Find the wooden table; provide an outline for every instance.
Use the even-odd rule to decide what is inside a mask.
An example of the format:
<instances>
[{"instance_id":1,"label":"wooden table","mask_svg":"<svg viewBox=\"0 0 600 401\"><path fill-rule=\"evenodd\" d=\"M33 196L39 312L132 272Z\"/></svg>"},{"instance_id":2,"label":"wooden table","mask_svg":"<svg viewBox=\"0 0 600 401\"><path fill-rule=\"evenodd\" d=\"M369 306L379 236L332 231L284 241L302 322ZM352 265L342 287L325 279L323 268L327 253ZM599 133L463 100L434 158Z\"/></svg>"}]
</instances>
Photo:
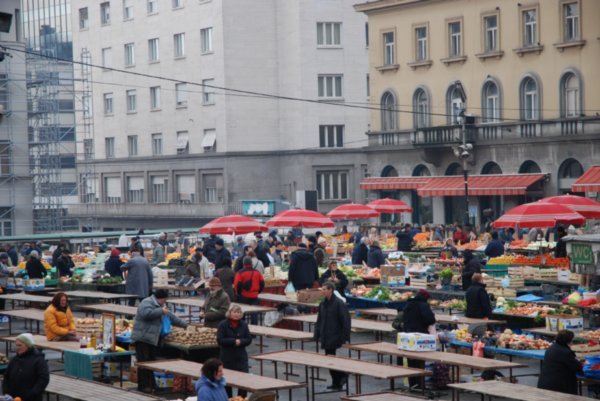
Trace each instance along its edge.
<instances>
[{"instance_id":1,"label":"wooden table","mask_svg":"<svg viewBox=\"0 0 600 401\"><path fill-rule=\"evenodd\" d=\"M159 398L136 392L127 391L113 386L87 380L78 379L55 374L51 374L49 383L45 391L51 394L55 394L58 401L60 396L64 396L74 400L83 401L157 401Z\"/></svg>"},{"instance_id":2,"label":"wooden table","mask_svg":"<svg viewBox=\"0 0 600 401\"><path fill-rule=\"evenodd\" d=\"M258 295L258 299L262 301L272 302L277 303L285 303L293 305L303 306L313 308L318 308L318 303L313 303L297 302L299 301L289 299L286 295L267 293L262 293Z\"/></svg>"},{"instance_id":3,"label":"wooden table","mask_svg":"<svg viewBox=\"0 0 600 401\"><path fill-rule=\"evenodd\" d=\"M351 329L358 329L373 332L375 333L375 341L379 340L383 337L383 333L393 333L397 331L391 326L391 322L351 318ZM312 331L312 325L316 323L317 319L317 314L307 314L309 315L287 316L283 318L286 320L296 321L310 324L309 325L309 331Z\"/></svg>"},{"instance_id":4,"label":"wooden table","mask_svg":"<svg viewBox=\"0 0 600 401\"><path fill-rule=\"evenodd\" d=\"M29 305L32 303L41 303L45 305L49 303L52 299L52 297L48 296L32 295L24 293L14 293L10 294L4 294L0 295L0 299L8 300L12 301L12 305L14 310L16 302L20 302Z\"/></svg>"},{"instance_id":5,"label":"wooden table","mask_svg":"<svg viewBox=\"0 0 600 401\"><path fill-rule=\"evenodd\" d=\"M70 298L98 299L106 301L119 301L123 299L137 298L137 295L123 294L119 294L97 291L82 291L77 290L73 291L65 291L64 293Z\"/></svg>"},{"instance_id":6,"label":"wooden table","mask_svg":"<svg viewBox=\"0 0 600 401\"><path fill-rule=\"evenodd\" d=\"M341 401L423 401L423 398L412 397L405 394L390 392L382 392L370 394L349 396L345 397L341 397Z\"/></svg>"},{"instance_id":7,"label":"wooden table","mask_svg":"<svg viewBox=\"0 0 600 401\"><path fill-rule=\"evenodd\" d=\"M507 322L503 320L469 318L462 316L443 314L435 314L436 322L444 324L504 324ZM398 312L396 310L388 308L372 308L368 309L357 309L356 311L366 315L372 315L390 318L395 318Z\"/></svg>"},{"instance_id":8,"label":"wooden table","mask_svg":"<svg viewBox=\"0 0 600 401\"><path fill-rule=\"evenodd\" d=\"M188 320L191 324L192 318L192 314L191 307L196 307L201 309L204 305L205 301L204 299L196 298L170 298L172 299L167 299L167 303L178 305L182 305L189 306L190 308L188 316ZM275 308L268 307L256 305L240 304L243 314L248 314L255 313L262 314L268 312L278 310Z\"/></svg>"},{"instance_id":9,"label":"wooden table","mask_svg":"<svg viewBox=\"0 0 600 401\"><path fill-rule=\"evenodd\" d=\"M478 382L455 384L448 384L457 394L457 400L460 396L460 391L469 391L481 394L483 401L485 395L505 398L526 401L589 401L594 399L585 397L545 390L530 386L509 383L501 381L485 381L483 382Z\"/></svg>"},{"instance_id":10,"label":"wooden table","mask_svg":"<svg viewBox=\"0 0 600 401\"><path fill-rule=\"evenodd\" d=\"M246 390L250 392L289 390L289 400L292 400L292 389L301 388L307 386L304 384L267 377L226 369L224 369L224 376L229 386L235 387ZM200 375L203 364L199 363L179 359L175 360L167 360L147 362L137 362L137 367L155 371L164 372L189 377L196 381Z\"/></svg>"},{"instance_id":11,"label":"wooden table","mask_svg":"<svg viewBox=\"0 0 600 401\"><path fill-rule=\"evenodd\" d=\"M47 349L63 353L65 351L72 351L80 349L80 345L78 341L48 341L45 335L33 335L34 343L37 348L43 349ZM15 342L17 336L7 336L3 337L0 337L0 341L5 341L5 346L6 354L8 356L9 344Z\"/></svg>"},{"instance_id":12,"label":"wooden table","mask_svg":"<svg viewBox=\"0 0 600 401\"><path fill-rule=\"evenodd\" d=\"M557 333L557 331L548 330L544 328L533 328L529 329L523 329L524 332L529 333L535 334L541 336L552 337L556 337ZM577 336L577 333L574 334Z\"/></svg>"},{"instance_id":13,"label":"wooden table","mask_svg":"<svg viewBox=\"0 0 600 401\"><path fill-rule=\"evenodd\" d=\"M315 369L334 369L355 376L355 390L357 394L361 394L361 379L363 375L390 381L391 390L394 390L396 378L415 377L429 375L430 373L424 370L385 365L372 362L363 361L334 356L294 350L286 350L250 356L254 359L270 361L274 363L275 378L278 374L277 363L280 362L286 365L301 365L305 367L305 374L306 382L311 381L310 392L314 401L315 391ZM348 384L346 387L346 395L350 394ZM307 401L309 398L309 392L307 392Z\"/></svg>"},{"instance_id":14,"label":"wooden table","mask_svg":"<svg viewBox=\"0 0 600 401\"><path fill-rule=\"evenodd\" d=\"M38 309L14 309L16 310L1 311L0 315L10 316L9 325L9 335L12 335L12 328L13 318L21 318L26 320L31 321L32 329L33 332L33 322L37 323L36 324L36 333L39 334L40 332L40 321L44 321L44 310Z\"/></svg>"},{"instance_id":15,"label":"wooden table","mask_svg":"<svg viewBox=\"0 0 600 401\"><path fill-rule=\"evenodd\" d=\"M93 317L96 312L101 313L108 313L117 315L128 316L135 316L137 312L137 307L117 304L111 304L104 303L100 304L96 304L80 305L79 308L86 310L86 317L88 314L88 312L91 312Z\"/></svg>"},{"instance_id":16,"label":"wooden table","mask_svg":"<svg viewBox=\"0 0 600 401\"><path fill-rule=\"evenodd\" d=\"M451 378L452 382L458 383L460 378L459 369L461 367L478 370L499 369L509 369L509 378L513 376L512 372L513 368L526 367L527 365L501 360L488 359L453 353L436 351L424 352L407 351L398 349L395 344L382 342L375 343L353 344L345 344L343 347L349 349L349 355L351 351L357 351L359 360L362 352L375 352L378 356L389 355L391 365L393 356L426 361L443 363L452 367L452 371Z\"/></svg>"}]
</instances>

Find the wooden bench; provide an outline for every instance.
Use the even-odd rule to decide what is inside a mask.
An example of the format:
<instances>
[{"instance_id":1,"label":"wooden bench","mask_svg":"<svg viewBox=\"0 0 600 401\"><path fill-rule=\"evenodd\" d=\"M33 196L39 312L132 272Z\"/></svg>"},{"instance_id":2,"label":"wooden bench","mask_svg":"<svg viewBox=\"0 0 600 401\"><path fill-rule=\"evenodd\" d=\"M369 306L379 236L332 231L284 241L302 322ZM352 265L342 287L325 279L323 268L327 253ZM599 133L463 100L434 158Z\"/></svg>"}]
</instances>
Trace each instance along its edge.
<instances>
[{"instance_id":1,"label":"wooden bench","mask_svg":"<svg viewBox=\"0 0 600 401\"><path fill-rule=\"evenodd\" d=\"M590 398L541 389L535 387L498 381L485 381L481 382L477 382L457 384L448 384L456 394L456 399L460 401L460 391L468 391L481 394L482 400L486 394L491 398L493 396L524 401L590 401L594 399Z\"/></svg>"},{"instance_id":2,"label":"wooden bench","mask_svg":"<svg viewBox=\"0 0 600 401\"><path fill-rule=\"evenodd\" d=\"M123 389L100 383L91 381L73 378L55 374L51 374L49 384L46 389L47 393L56 395L57 399L64 396L74 400L83 401L151 401L161 400L159 398L136 392L128 391Z\"/></svg>"}]
</instances>

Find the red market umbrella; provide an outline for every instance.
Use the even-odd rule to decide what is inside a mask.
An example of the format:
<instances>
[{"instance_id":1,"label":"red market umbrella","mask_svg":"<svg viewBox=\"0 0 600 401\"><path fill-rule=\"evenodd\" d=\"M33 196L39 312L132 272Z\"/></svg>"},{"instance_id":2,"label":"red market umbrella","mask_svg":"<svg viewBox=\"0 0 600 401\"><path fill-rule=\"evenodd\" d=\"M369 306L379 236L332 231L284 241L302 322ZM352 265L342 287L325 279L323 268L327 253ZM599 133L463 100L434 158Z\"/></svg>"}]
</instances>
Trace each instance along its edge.
<instances>
[{"instance_id":1,"label":"red market umbrella","mask_svg":"<svg viewBox=\"0 0 600 401\"><path fill-rule=\"evenodd\" d=\"M317 212L303 209L290 209L292 210L287 210L278 214L266 222L267 227L293 227L316 228L321 228L334 227L335 225L331 219Z\"/></svg>"},{"instance_id":2,"label":"red market umbrella","mask_svg":"<svg viewBox=\"0 0 600 401\"><path fill-rule=\"evenodd\" d=\"M505 228L518 226L522 228L545 227L553 227L558 223L574 224L579 225L585 223L585 217L566 206L558 204L536 201L538 202L529 203L518 206L510 210L491 224L496 228Z\"/></svg>"},{"instance_id":3,"label":"red market umbrella","mask_svg":"<svg viewBox=\"0 0 600 401\"><path fill-rule=\"evenodd\" d=\"M411 212L414 210L405 203L401 201L395 199L387 198L379 199L368 203L367 206L381 213L391 214L396 213Z\"/></svg>"},{"instance_id":4,"label":"red market umbrella","mask_svg":"<svg viewBox=\"0 0 600 401\"><path fill-rule=\"evenodd\" d=\"M372 208L366 205L350 203L351 204L347 204L341 205L335 208L328 213L327 212L327 216L332 219L347 220L357 219L361 219L373 217L378 217L380 213Z\"/></svg>"},{"instance_id":5,"label":"red market umbrella","mask_svg":"<svg viewBox=\"0 0 600 401\"><path fill-rule=\"evenodd\" d=\"M574 195L568 194L564 195L548 197L540 200L547 203L559 204L567 206L567 207L589 219L600 219L600 203L592 199Z\"/></svg>"},{"instance_id":6,"label":"red market umbrella","mask_svg":"<svg viewBox=\"0 0 600 401\"><path fill-rule=\"evenodd\" d=\"M268 230L266 226L249 217L241 215L231 215L217 218L204 225L199 231L203 233L227 235L244 234L255 232L260 232Z\"/></svg>"}]
</instances>

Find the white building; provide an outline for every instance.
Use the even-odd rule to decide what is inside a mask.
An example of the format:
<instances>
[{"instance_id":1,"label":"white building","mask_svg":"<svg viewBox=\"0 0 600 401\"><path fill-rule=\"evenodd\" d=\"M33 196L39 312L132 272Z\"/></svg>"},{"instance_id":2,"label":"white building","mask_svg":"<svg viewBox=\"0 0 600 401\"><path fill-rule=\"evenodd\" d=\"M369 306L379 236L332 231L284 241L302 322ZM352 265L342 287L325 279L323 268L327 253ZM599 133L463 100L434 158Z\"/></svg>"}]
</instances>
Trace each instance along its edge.
<instances>
[{"instance_id":1,"label":"white building","mask_svg":"<svg viewBox=\"0 0 600 401\"><path fill-rule=\"evenodd\" d=\"M319 190L320 209L325 210L361 196L359 183L366 169L365 156L359 149L367 144L368 114L368 71L366 17L354 11L351 0L250 1L242 0L214 1L182 0L114 0L110 1L74 0L72 4L74 57L77 61L83 49L90 51L92 63L107 68L94 68L91 76L94 144L93 174L81 174L81 204L68 208L75 217L95 216L101 229L194 225L205 219L237 210L241 199L284 199L294 203L297 190ZM306 101L262 96L258 94L269 94ZM326 101L342 104L327 105Z\"/></svg>"}]
</instances>

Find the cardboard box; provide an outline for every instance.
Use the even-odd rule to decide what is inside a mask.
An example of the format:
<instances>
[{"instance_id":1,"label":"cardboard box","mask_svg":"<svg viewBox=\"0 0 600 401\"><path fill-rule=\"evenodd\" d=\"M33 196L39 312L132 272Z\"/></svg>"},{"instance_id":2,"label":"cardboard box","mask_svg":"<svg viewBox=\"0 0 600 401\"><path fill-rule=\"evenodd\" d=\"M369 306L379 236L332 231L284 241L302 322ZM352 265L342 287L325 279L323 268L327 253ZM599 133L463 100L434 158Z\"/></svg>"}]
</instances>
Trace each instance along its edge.
<instances>
[{"instance_id":1,"label":"cardboard box","mask_svg":"<svg viewBox=\"0 0 600 401\"><path fill-rule=\"evenodd\" d=\"M556 277L558 281L568 282L570 277L570 271L566 270L557 270L557 277Z\"/></svg>"},{"instance_id":2,"label":"cardboard box","mask_svg":"<svg viewBox=\"0 0 600 401\"><path fill-rule=\"evenodd\" d=\"M389 286L404 286L406 278L406 265L385 265L381 267L381 284Z\"/></svg>"},{"instance_id":3,"label":"cardboard box","mask_svg":"<svg viewBox=\"0 0 600 401\"><path fill-rule=\"evenodd\" d=\"M397 347L402 350L423 352L430 351L436 351L437 347L437 340L436 336L428 334L418 333L398 333L397 338Z\"/></svg>"},{"instance_id":4,"label":"cardboard box","mask_svg":"<svg viewBox=\"0 0 600 401\"><path fill-rule=\"evenodd\" d=\"M35 290L44 289L45 285L45 280L43 279L28 279L23 281L23 288L26 290Z\"/></svg>"},{"instance_id":5,"label":"cardboard box","mask_svg":"<svg viewBox=\"0 0 600 401\"><path fill-rule=\"evenodd\" d=\"M547 315L546 320L546 329L551 331L570 330L576 332L583 330L583 317L575 315L564 315Z\"/></svg>"},{"instance_id":6,"label":"cardboard box","mask_svg":"<svg viewBox=\"0 0 600 401\"><path fill-rule=\"evenodd\" d=\"M306 289L297 291L297 301L305 303L318 303L324 296L323 291L319 288L315 289Z\"/></svg>"},{"instance_id":7,"label":"cardboard box","mask_svg":"<svg viewBox=\"0 0 600 401\"><path fill-rule=\"evenodd\" d=\"M154 372L154 377L156 385L159 388L171 388L173 387L174 375L172 374L158 372Z\"/></svg>"}]
</instances>

